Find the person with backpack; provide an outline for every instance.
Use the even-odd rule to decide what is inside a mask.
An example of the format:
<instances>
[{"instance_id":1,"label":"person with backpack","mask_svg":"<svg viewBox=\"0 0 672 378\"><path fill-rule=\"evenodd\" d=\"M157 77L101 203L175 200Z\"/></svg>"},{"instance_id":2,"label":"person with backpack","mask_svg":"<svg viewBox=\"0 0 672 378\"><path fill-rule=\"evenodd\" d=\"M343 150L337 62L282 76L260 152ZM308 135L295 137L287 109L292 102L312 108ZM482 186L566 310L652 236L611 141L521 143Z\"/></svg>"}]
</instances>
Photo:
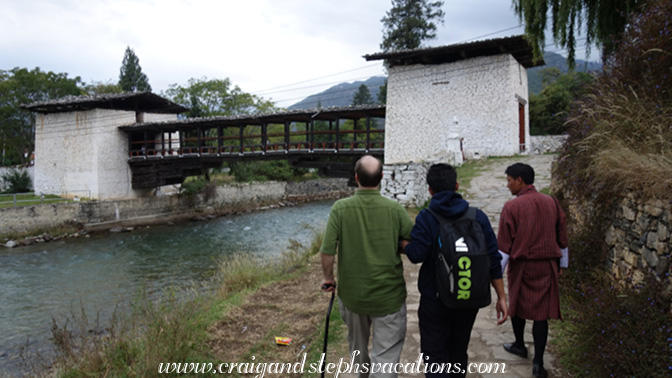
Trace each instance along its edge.
<instances>
[{"instance_id":1,"label":"person with backpack","mask_svg":"<svg viewBox=\"0 0 672 378\"><path fill-rule=\"evenodd\" d=\"M534 170L530 165L517 163L506 168L507 185L512 195L518 196L504 204L499 224L498 237L498 246L503 258L502 269L504 270L508 262L508 274L509 312L516 342L504 344L505 351L527 359L527 350L523 338L526 319L534 321L532 331L534 344L533 377L546 377L547 373L543 366L543 357L548 335L548 319L560 319L559 294L559 268L566 268L568 264L568 240L565 216L557 201L553 197L537 192L534 186Z\"/></svg>"},{"instance_id":2,"label":"person with backpack","mask_svg":"<svg viewBox=\"0 0 672 378\"><path fill-rule=\"evenodd\" d=\"M468 359L467 350L472 329L479 309L490 304L490 285L495 288L497 295L496 307L499 324L503 324L508 316L508 310L501 269L501 257L497 249L497 241L488 218L482 211L473 207L458 193L457 173L450 164L434 164L429 168L426 178L432 198L428 208L419 213L411 233L411 241L400 240L400 247L412 263L422 263L419 274L418 287L421 295L418 313L421 338L421 351L425 359L427 377L465 377ZM436 371L443 364L444 370Z\"/></svg>"}]
</instances>

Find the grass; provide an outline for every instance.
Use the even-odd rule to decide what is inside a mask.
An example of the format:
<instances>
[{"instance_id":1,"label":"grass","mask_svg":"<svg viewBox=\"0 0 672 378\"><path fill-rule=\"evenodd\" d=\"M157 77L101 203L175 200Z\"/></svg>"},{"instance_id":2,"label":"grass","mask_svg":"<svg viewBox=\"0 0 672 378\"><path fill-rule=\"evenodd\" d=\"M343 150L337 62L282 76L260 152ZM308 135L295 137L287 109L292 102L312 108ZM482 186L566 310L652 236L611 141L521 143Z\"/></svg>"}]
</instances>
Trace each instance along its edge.
<instances>
[{"instance_id":1,"label":"grass","mask_svg":"<svg viewBox=\"0 0 672 378\"><path fill-rule=\"evenodd\" d=\"M472 179L479 176L482 172L486 170L486 165L490 158L483 160L470 160L466 161L462 166L456 167L458 181L460 186L459 191L463 196L467 194L471 183Z\"/></svg>"},{"instance_id":2,"label":"grass","mask_svg":"<svg viewBox=\"0 0 672 378\"><path fill-rule=\"evenodd\" d=\"M63 198L55 195L44 195L44 198L34 193L21 193L19 194L0 194L0 208L6 208L24 206L32 206L47 203L61 203L72 202L75 200Z\"/></svg>"},{"instance_id":3,"label":"grass","mask_svg":"<svg viewBox=\"0 0 672 378\"><path fill-rule=\"evenodd\" d=\"M327 341L327 347L326 362L334 362L338 359L346 357L349 353L347 342L347 327L341 317L337 299L335 299L331 314L329 320L329 331ZM311 362L320 361L323 352L324 340L324 327L316 330L315 339L320 342L311 343L306 352L307 356L306 360ZM310 373L309 367L304 375L311 378L320 376L320 373Z\"/></svg>"}]
</instances>

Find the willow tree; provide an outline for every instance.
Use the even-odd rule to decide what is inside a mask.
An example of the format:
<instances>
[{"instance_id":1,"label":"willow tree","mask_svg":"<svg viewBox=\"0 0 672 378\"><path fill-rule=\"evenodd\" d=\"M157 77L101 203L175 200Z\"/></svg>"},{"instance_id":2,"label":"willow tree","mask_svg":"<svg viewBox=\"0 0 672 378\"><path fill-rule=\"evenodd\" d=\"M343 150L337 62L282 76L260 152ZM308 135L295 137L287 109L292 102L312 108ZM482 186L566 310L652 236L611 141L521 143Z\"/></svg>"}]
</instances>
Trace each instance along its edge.
<instances>
[{"instance_id":1,"label":"willow tree","mask_svg":"<svg viewBox=\"0 0 672 378\"><path fill-rule=\"evenodd\" d=\"M568 49L568 64L573 68L575 59L575 53L578 37L585 33L586 52L590 53L590 46L594 43L602 48L603 58L607 57L614 51L618 44L622 34L626 30L628 16L633 13L638 12L647 0L512 0L513 9L525 26L525 33L533 48L535 58L541 58L546 39L547 21L551 18L551 30L553 39L556 45Z\"/></svg>"}]
</instances>

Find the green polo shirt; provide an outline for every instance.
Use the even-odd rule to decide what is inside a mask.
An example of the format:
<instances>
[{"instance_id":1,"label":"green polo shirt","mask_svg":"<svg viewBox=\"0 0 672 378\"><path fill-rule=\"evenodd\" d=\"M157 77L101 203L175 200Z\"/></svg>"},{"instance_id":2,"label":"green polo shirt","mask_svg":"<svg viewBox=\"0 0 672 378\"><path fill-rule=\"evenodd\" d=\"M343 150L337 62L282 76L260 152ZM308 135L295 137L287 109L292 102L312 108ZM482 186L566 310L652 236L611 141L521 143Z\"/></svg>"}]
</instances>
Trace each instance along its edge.
<instances>
[{"instance_id":1,"label":"green polo shirt","mask_svg":"<svg viewBox=\"0 0 672 378\"><path fill-rule=\"evenodd\" d=\"M321 248L322 254L337 255L337 284L338 296L347 308L355 313L378 316L394 313L400 309L406 298L406 287L403 275L403 267L398 248L399 238L409 239L413 223L405 209L398 203L382 196L378 190L358 189L352 197L336 201L331 209Z\"/></svg>"}]
</instances>

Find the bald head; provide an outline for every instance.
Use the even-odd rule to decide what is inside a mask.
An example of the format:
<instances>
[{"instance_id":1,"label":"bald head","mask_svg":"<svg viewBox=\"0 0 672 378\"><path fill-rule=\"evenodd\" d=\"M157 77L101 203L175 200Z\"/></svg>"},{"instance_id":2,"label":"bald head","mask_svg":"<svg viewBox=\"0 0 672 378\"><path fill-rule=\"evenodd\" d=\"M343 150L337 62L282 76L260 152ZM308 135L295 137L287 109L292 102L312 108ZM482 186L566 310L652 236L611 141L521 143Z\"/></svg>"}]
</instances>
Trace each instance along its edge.
<instances>
[{"instance_id":1,"label":"bald head","mask_svg":"<svg viewBox=\"0 0 672 378\"><path fill-rule=\"evenodd\" d=\"M356 179L360 186L366 188L373 188L378 187L382 178L382 163L376 158L369 155L365 155L356 162L355 167L355 173Z\"/></svg>"}]
</instances>

